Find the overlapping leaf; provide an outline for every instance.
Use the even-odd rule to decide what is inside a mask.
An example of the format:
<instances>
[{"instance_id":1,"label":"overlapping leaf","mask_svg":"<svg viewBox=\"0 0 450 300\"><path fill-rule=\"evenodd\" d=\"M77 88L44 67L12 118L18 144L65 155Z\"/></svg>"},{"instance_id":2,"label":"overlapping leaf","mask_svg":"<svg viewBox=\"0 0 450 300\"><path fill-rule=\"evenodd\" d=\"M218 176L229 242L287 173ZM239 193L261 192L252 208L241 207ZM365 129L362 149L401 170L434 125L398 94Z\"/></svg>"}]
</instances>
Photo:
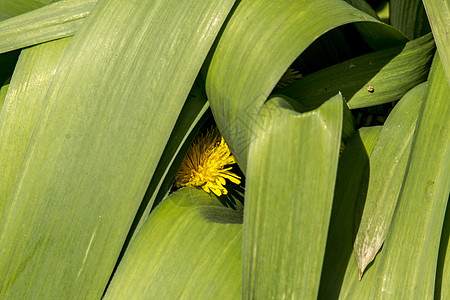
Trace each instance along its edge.
<instances>
[{"instance_id":1,"label":"overlapping leaf","mask_svg":"<svg viewBox=\"0 0 450 300\"><path fill-rule=\"evenodd\" d=\"M399 99L414 86L426 80L435 50L433 38L431 34L409 42L403 47L397 47L370 53L322 70L302 78L296 82L277 92L297 100L304 106L308 108L315 108L327 98L340 91L346 99L349 107L353 109L381 104ZM373 88L372 92L367 91L369 86Z\"/></svg>"},{"instance_id":2,"label":"overlapping leaf","mask_svg":"<svg viewBox=\"0 0 450 300\"><path fill-rule=\"evenodd\" d=\"M448 32L448 28L450 28L450 5L449 1L431 0L422 0L431 26L432 31L443 66L445 74L446 74L447 82L450 86L450 35Z\"/></svg>"},{"instance_id":3,"label":"overlapping leaf","mask_svg":"<svg viewBox=\"0 0 450 300\"><path fill-rule=\"evenodd\" d=\"M358 197L358 193L367 188L364 175L369 172L369 157L377 139L381 131L381 126L374 127L365 127L360 129L347 143L340 159L337 174L336 184L330 221L326 249L322 271L318 299L337 299L340 295L346 299L345 295L360 299L365 299L358 292L354 284L358 284L357 281L357 268L351 268L356 264L353 255L353 238L355 229L358 225L359 221L356 214L356 209ZM349 281L353 283L348 289Z\"/></svg>"},{"instance_id":4,"label":"overlapping leaf","mask_svg":"<svg viewBox=\"0 0 450 300\"><path fill-rule=\"evenodd\" d=\"M8 92L5 104L0 115L0 219L0 224L15 182L29 141L39 116L45 95L61 58L71 38L68 38L40 45L24 50L21 55L15 70Z\"/></svg>"},{"instance_id":5,"label":"overlapping leaf","mask_svg":"<svg viewBox=\"0 0 450 300\"><path fill-rule=\"evenodd\" d=\"M0 21L34 10L52 2L52 0L0 0Z\"/></svg>"},{"instance_id":6,"label":"overlapping leaf","mask_svg":"<svg viewBox=\"0 0 450 300\"><path fill-rule=\"evenodd\" d=\"M299 114L282 98L272 98L264 107L260 113L251 144L247 176L244 228L243 268L243 299L312 299L317 296L333 195L342 126L343 105L342 96L336 95L316 110Z\"/></svg>"},{"instance_id":7,"label":"overlapping leaf","mask_svg":"<svg viewBox=\"0 0 450 300\"><path fill-rule=\"evenodd\" d=\"M377 49L403 44L407 39L400 33L341 0L311 1L295 1L243 0L238 6L226 26L214 52L208 71L206 88L213 114L220 130L229 143L241 168L245 173L249 143L257 113L282 75L299 54L303 52L317 37L334 28L349 23L358 22L358 28L371 46Z\"/></svg>"},{"instance_id":8,"label":"overlapping leaf","mask_svg":"<svg viewBox=\"0 0 450 300\"><path fill-rule=\"evenodd\" d=\"M61 1L32 11L4 21L0 23L0 53L9 51L64 37L71 36L76 33L84 20L85 16L91 11L97 0L78 0L76 1Z\"/></svg>"},{"instance_id":9,"label":"overlapping leaf","mask_svg":"<svg viewBox=\"0 0 450 300\"><path fill-rule=\"evenodd\" d=\"M386 236L397 201L398 196L402 185L410 152L411 143L425 90L427 83L423 83L410 91L403 97L390 114L383 127L370 157L370 176L365 198L364 209L355 242L355 254L360 270L360 278L366 267L373 259L381 247Z\"/></svg>"},{"instance_id":10,"label":"overlapping leaf","mask_svg":"<svg viewBox=\"0 0 450 300\"><path fill-rule=\"evenodd\" d=\"M5 214L0 237L1 252L0 263L0 298L97 298L101 296L112 271L130 226L190 89L221 25L232 6L234 1L193 2L189 1L114 1L98 2L66 50L44 101L46 108L41 115L31 139L10 199L11 204Z\"/></svg>"},{"instance_id":11,"label":"overlapping leaf","mask_svg":"<svg viewBox=\"0 0 450 300\"><path fill-rule=\"evenodd\" d=\"M436 55L431 69L427 87L417 123L406 174L392 221L378 264L373 287L371 293L371 299L410 299L416 297L422 299L432 299L434 294L437 258L439 244L450 187L450 177L448 171L450 164L450 144L449 135L450 121L448 117L450 110L448 103L448 86L439 56Z\"/></svg>"},{"instance_id":12,"label":"overlapping leaf","mask_svg":"<svg viewBox=\"0 0 450 300\"><path fill-rule=\"evenodd\" d=\"M240 299L241 293L242 212L242 205L235 210L223 206L214 195L210 195L200 189L189 187L176 192L164 200L152 214L129 248L112 281L104 299Z\"/></svg>"}]
</instances>

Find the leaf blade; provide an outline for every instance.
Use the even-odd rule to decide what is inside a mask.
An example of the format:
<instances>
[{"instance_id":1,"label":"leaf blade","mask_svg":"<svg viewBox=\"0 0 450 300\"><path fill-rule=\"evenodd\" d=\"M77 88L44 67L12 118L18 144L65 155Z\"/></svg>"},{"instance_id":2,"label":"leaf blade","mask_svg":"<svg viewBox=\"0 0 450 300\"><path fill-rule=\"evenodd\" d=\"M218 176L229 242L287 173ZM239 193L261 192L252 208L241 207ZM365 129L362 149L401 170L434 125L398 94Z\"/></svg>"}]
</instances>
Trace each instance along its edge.
<instances>
[{"instance_id":1,"label":"leaf blade","mask_svg":"<svg viewBox=\"0 0 450 300\"><path fill-rule=\"evenodd\" d=\"M251 145L248 168L245 204L243 259L243 299L276 299L287 298L312 299L317 297L334 187L340 144L342 125L343 104L341 95L337 95L316 110L300 114L292 110L283 98L273 98L264 107L259 116L259 125Z\"/></svg>"},{"instance_id":2,"label":"leaf blade","mask_svg":"<svg viewBox=\"0 0 450 300\"><path fill-rule=\"evenodd\" d=\"M450 161L450 147L448 136L450 107L447 100L448 86L439 56L435 56L432 67L427 88L421 109L421 113L418 119L410 157L403 186L399 198L396 210L378 263L377 270L371 294L371 299L382 297L388 299L409 298L413 297L424 298L432 298L434 291L434 282L436 274L436 266L440 237L449 193L450 177L447 171Z\"/></svg>"},{"instance_id":3,"label":"leaf blade","mask_svg":"<svg viewBox=\"0 0 450 300\"><path fill-rule=\"evenodd\" d=\"M44 100L47 106L36 127L11 198L13 204L6 213L1 232L1 245L10 245L0 258L0 270L2 286L1 296L22 298L37 297L48 298L101 297L134 216L189 91L221 25L232 6L234 1L212 1L206 5L201 1L170 1L113 1L98 1L67 49ZM25 235L30 237L27 241L17 237ZM64 219L64 226L54 226L55 222L59 224ZM23 270L24 258L28 264Z\"/></svg>"}]
</instances>

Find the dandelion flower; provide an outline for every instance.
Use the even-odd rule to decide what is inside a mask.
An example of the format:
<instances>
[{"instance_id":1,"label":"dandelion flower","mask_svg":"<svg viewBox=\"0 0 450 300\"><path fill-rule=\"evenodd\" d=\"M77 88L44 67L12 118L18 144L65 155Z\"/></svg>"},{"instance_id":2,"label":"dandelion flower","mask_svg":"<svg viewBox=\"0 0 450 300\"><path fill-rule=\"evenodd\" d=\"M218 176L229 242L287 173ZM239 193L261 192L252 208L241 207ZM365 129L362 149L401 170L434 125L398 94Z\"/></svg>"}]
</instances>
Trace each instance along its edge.
<instances>
[{"instance_id":1,"label":"dandelion flower","mask_svg":"<svg viewBox=\"0 0 450 300\"><path fill-rule=\"evenodd\" d=\"M203 135L199 135L195 138L186 155L176 176L175 187L195 186L200 187L208 193L213 192L216 196L226 195L228 192L225 186L228 180L236 184L240 184L241 177L233 173L231 165L236 163L234 156L232 155L228 146L216 128L212 128Z\"/></svg>"}]
</instances>

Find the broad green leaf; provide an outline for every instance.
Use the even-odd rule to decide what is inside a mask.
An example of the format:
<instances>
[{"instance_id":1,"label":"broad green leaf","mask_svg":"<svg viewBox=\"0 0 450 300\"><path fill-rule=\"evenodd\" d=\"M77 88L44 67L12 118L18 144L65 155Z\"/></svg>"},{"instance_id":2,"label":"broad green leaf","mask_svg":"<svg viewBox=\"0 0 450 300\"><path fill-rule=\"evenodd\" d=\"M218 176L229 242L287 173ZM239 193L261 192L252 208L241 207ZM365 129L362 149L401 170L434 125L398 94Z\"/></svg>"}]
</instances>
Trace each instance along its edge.
<instances>
[{"instance_id":1,"label":"broad green leaf","mask_svg":"<svg viewBox=\"0 0 450 300\"><path fill-rule=\"evenodd\" d=\"M347 143L339 161L331 215L324 259L322 270L318 299L337 299L339 294L349 260L354 260L352 255L354 231L356 226L355 210L359 191L368 186L363 184L364 174L368 166L370 154L381 130L381 126L375 127L367 127L359 129L357 133L353 135Z\"/></svg>"},{"instance_id":2,"label":"broad green leaf","mask_svg":"<svg viewBox=\"0 0 450 300\"><path fill-rule=\"evenodd\" d=\"M242 210L242 206L235 210L223 206L216 197L208 194L200 189L189 187L178 191L167 198L154 210L144 226L130 246L116 272L104 298L107 299L241 299L241 291Z\"/></svg>"},{"instance_id":3,"label":"broad green leaf","mask_svg":"<svg viewBox=\"0 0 450 300\"><path fill-rule=\"evenodd\" d=\"M422 0L431 26L432 31L443 66L446 76L448 84L450 85L450 36L449 32L450 24L450 4L448 0Z\"/></svg>"},{"instance_id":4,"label":"broad green leaf","mask_svg":"<svg viewBox=\"0 0 450 300\"><path fill-rule=\"evenodd\" d=\"M243 299L312 299L317 297L331 209L341 137L343 108L342 95L336 95L316 110L303 113L296 112L284 98L271 98L259 114L252 140L248 164L245 205L243 259Z\"/></svg>"},{"instance_id":5,"label":"broad green leaf","mask_svg":"<svg viewBox=\"0 0 450 300\"><path fill-rule=\"evenodd\" d=\"M198 131L205 121L211 115L205 113L209 106L205 93L204 88L196 82L192 88L180 114L154 173L138 211L134 222L131 229L133 236L137 233L144 223L148 216L151 208L160 202L170 190L172 186L177 172L191 143ZM134 238L129 234L128 238Z\"/></svg>"},{"instance_id":6,"label":"broad green leaf","mask_svg":"<svg viewBox=\"0 0 450 300\"><path fill-rule=\"evenodd\" d=\"M24 156L29 141L39 116L45 95L56 70L58 64L71 38L68 38L39 45L22 51L9 87L7 97L0 118L0 224L3 217L6 208Z\"/></svg>"},{"instance_id":7,"label":"broad green leaf","mask_svg":"<svg viewBox=\"0 0 450 300\"><path fill-rule=\"evenodd\" d=\"M257 114L280 78L292 63L313 41L326 32L341 25L357 22L367 23L365 27L361 24L357 26L365 34L367 43L376 48L384 48L402 44L407 40L400 32L382 23L341 0L306 1L286 0L245 0L240 2L223 31L212 56L206 80L206 90L213 114L220 130L228 143L244 173L246 172L246 164L249 144Z\"/></svg>"},{"instance_id":8,"label":"broad green leaf","mask_svg":"<svg viewBox=\"0 0 450 300\"><path fill-rule=\"evenodd\" d=\"M25 13L29 11L37 9L52 2L51 0L0 0L0 21Z\"/></svg>"},{"instance_id":9,"label":"broad green leaf","mask_svg":"<svg viewBox=\"0 0 450 300\"><path fill-rule=\"evenodd\" d=\"M436 55L431 69L425 94L417 123L409 160L404 181L393 217L379 260L373 287L371 293L371 299L432 299L434 293L437 259L440 239L449 192L450 182L450 142L449 138L450 118L450 106L448 100L448 86L439 56Z\"/></svg>"},{"instance_id":10,"label":"broad green leaf","mask_svg":"<svg viewBox=\"0 0 450 300\"><path fill-rule=\"evenodd\" d=\"M426 83L422 83L408 92L393 109L386 121L380 134L370 157L370 174L368 186L366 193L364 208L354 246L355 255L360 269L360 278L366 267L373 259L381 247L388 231L403 181L411 147L411 143L417 119L426 87Z\"/></svg>"},{"instance_id":11,"label":"broad green leaf","mask_svg":"<svg viewBox=\"0 0 450 300\"><path fill-rule=\"evenodd\" d=\"M100 0L88 16L66 50L43 102L47 106L41 114L31 139L10 199L10 205L5 213L0 234L1 255L0 260L0 298L13 298L28 299L32 297L48 299L98 298L102 295L134 217L176 121L201 66L227 14L233 5L233 1L202 1L180 0L174 1Z\"/></svg>"},{"instance_id":12,"label":"broad green leaf","mask_svg":"<svg viewBox=\"0 0 450 300\"><path fill-rule=\"evenodd\" d=\"M404 33L411 39L415 39L420 37L430 32L430 26L421 0L391 0L389 5L390 13L390 24Z\"/></svg>"},{"instance_id":13,"label":"broad green leaf","mask_svg":"<svg viewBox=\"0 0 450 300\"><path fill-rule=\"evenodd\" d=\"M355 58L304 77L283 89L277 92L297 100L304 106L308 108L318 107L324 100L340 91L352 109L376 105L400 99L409 89L426 80L435 50L433 38L430 34L407 43L404 48L398 47L375 52ZM374 88L372 93L367 90L370 85Z\"/></svg>"},{"instance_id":14,"label":"broad green leaf","mask_svg":"<svg viewBox=\"0 0 450 300\"><path fill-rule=\"evenodd\" d=\"M35 10L4 21L0 23L0 53L26 47L40 43L53 40L64 37L71 36L76 33L87 15L92 9L97 0L72 0L70 1L61 1Z\"/></svg>"}]
</instances>

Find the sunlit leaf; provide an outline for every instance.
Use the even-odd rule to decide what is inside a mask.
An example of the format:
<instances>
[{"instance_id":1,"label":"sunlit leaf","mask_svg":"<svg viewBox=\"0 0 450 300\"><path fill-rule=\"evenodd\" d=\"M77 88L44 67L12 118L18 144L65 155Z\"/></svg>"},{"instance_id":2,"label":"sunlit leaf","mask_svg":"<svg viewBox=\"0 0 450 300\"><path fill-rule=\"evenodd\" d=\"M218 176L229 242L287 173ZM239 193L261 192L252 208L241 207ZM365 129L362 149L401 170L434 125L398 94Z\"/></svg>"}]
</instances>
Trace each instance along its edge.
<instances>
[{"instance_id":1,"label":"sunlit leaf","mask_svg":"<svg viewBox=\"0 0 450 300\"><path fill-rule=\"evenodd\" d=\"M448 105L448 86L439 56L436 55L431 69L427 87L417 123L409 160L404 181L393 218L381 253L371 294L371 299L409 299L413 298L424 299L432 299L434 293L437 258L439 244L449 192L450 178L448 171L450 166L450 140L448 139L450 126L450 105Z\"/></svg>"},{"instance_id":2,"label":"sunlit leaf","mask_svg":"<svg viewBox=\"0 0 450 300\"><path fill-rule=\"evenodd\" d=\"M152 214L129 248L112 281L104 299L240 299L241 295L242 210L242 206L237 210L224 207L214 195L210 195L200 189L189 187L180 190L167 198L160 204Z\"/></svg>"},{"instance_id":3,"label":"sunlit leaf","mask_svg":"<svg viewBox=\"0 0 450 300\"><path fill-rule=\"evenodd\" d=\"M8 90L8 94L0 116L0 216L0 224L19 171L28 144L43 105L43 100L54 74L58 64L71 38L67 38L37 46L23 50L16 67L15 72Z\"/></svg>"},{"instance_id":4,"label":"sunlit leaf","mask_svg":"<svg viewBox=\"0 0 450 300\"><path fill-rule=\"evenodd\" d=\"M243 263L243 298L248 299L312 299L317 296L330 216L340 144L340 135L342 128L343 103L341 95L336 95L316 110L298 114L284 98L272 98L263 108L258 118L251 146L248 166L245 205Z\"/></svg>"},{"instance_id":5,"label":"sunlit leaf","mask_svg":"<svg viewBox=\"0 0 450 300\"><path fill-rule=\"evenodd\" d=\"M366 267L373 259L381 247L387 234L396 205L398 196L401 189L410 152L412 140L417 119L426 87L425 82L407 93L394 108L385 123L370 157L370 177L365 199L364 208L354 246L355 255L360 269L360 278Z\"/></svg>"},{"instance_id":6,"label":"sunlit leaf","mask_svg":"<svg viewBox=\"0 0 450 300\"><path fill-rule=\"evenodd\" d=\"M435 50L434 42L431 34L409 42L403 47L397 47L372 53L355 58L304 77L278 92L297 100L304 106L308 108L316 107L327 98L340 91L351 109L377 105L400 99L405 93L418 84L426 80ZM369 86L373 87L372 91L367 90Z\"/></svg>"},{"instance_id":7,"label":"sunlit leaf","mask_svg":"<svg viewBox=\"0 0 450 300\"><path fill-rule=\"evenodd\" d=\"M444 70L447 80L447 82L450 86L450 36L449 32L450 24L450 5L449 1L435 0L423 0L423 2L431 27L435 40L439 54L440 55Z\"/></svg>"},{"instance_id":8,"label":"sunlit leaf","mask_svg":"<svg viewBox=\"0 0 450 300\"><path fill-rule=\"evenodd\" d=\"M0 23L0 53L9 51L64 37L71 36L76 33L84 20L85 16L90 12L97 0L73 0L71 1L61 1L7 20Z\"/></svg>"},{"instance_id":9,"label":"sunlit leaf","mask_svg":"<svg viewBox=\"0 0 450 300\"><path fill-rule=\"evenodd\" d=\"M0 298L44 298L48 299L99 298L106 286L137 210L197 74L226 16L233 5L233 1L195 2L184 0L175 3L164 1L142 1L100 0L88 16L66 50L43 102L46 107L36 125L10 199L10 205L5 213L0 234L1 255L0 260Z\"/></svg>"},{"instance_id":10,"label":"sunlit leaf","mask_svg":"<svg viewBox=\"0 0 450 300\"><path fill-rule=\"evenodd\" d=\"M358 22L360 31L363 31L367 43L376 49L402 45L406 40L402 34L393 28L382 23L341 0L302 1L246 0L239 4L226 26L214 52L207 76L206 88L212 111L219 128L230 146L242 170L246 173L246 164L250 139L257 114L280 78L290 65L313 41L326 32L341 25Z\"/></svg>"}]
</instances>

